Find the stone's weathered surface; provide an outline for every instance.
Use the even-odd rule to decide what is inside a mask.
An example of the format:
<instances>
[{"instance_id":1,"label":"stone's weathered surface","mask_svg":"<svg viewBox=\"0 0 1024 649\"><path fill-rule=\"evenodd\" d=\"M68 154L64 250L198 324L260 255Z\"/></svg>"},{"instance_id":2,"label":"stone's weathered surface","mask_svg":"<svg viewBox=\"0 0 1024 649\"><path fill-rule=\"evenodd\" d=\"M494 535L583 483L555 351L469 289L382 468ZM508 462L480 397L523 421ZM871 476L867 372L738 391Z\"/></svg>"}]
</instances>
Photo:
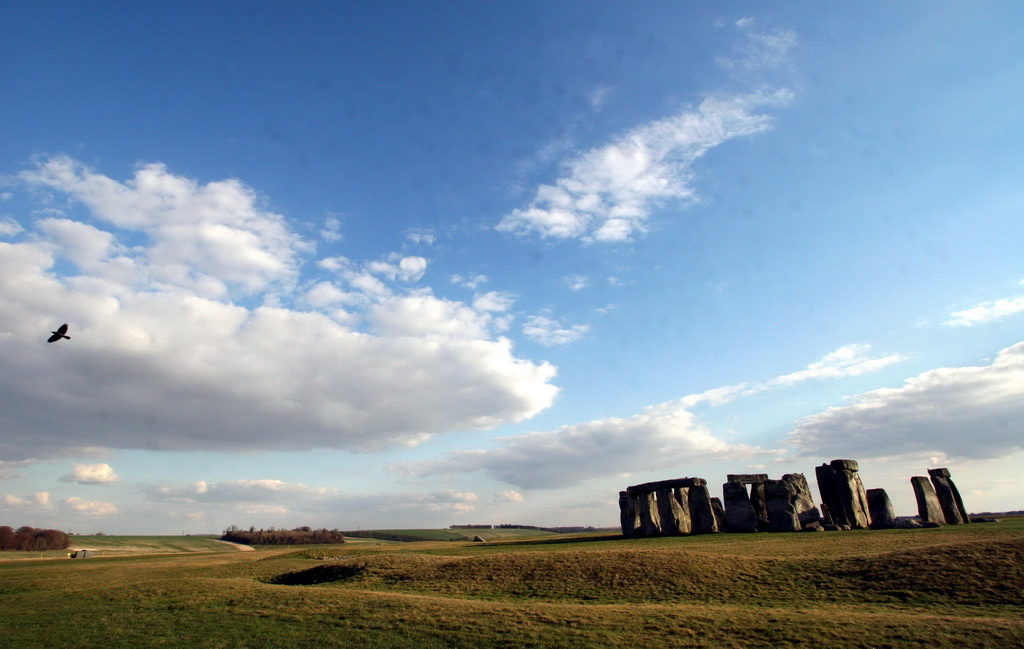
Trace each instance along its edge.
<instances>
[{"instance_id":1,"label":"stone's weathered surface","mask_svg":"<svg viewBox=\"0 0 1024 649\"><path fill-rule=\"evenodd\" d=\"M769 479L767 474L727 474L727 482L736 482L744 484L757 484L765 482Z\"/></svg>"},{"instance_id":2,"label":"stone's weathered surface","mask_svg":"<svg viewBox=\"0 0 1024 649\"><path fill-rule=\"evenodd\" d=\"M742 483L732 482L723 484L723 490L726 524L726 531L733 532L756 532L758 519L746 488Z\"/></svg>"},{"instance_id":3,"label":"stone's weathered surface","mask_svg":"<svg viewBox=\"0 0 1024 649\"><path fill-rule=\"evenodd\" d=\"M689 510L683 504L676 496L676 489L667 488L654 491L657 501L662 533L670 535L689 534L691 530Z\"/></svg>"},{"instance_id":4,"label":"stone's weathered surface","mask_svg":"<svg viewBox=\"0 0 1024 649\"><path fill-rule=\"evenodd\" d=\"M823 525L835 525L829 513L827 505L824 502L820 504L821 517Z\"/></svg>"},{"instance_id":5,"label":"stone's weathered surface","mask_svg":"<svg viewBox=\"0 0 1024 649\"><path fill-rule=\"evenodd\" d=\"M859 471L859 465L856 460L844 459L834 459L829 464L834 470Z\"/></svg>"},{"instance_id":6,"label":"stone's weathered surface","mask_svg":"<svg viewBox=\"0 0 1024 649\"><path fill-rule=\"evenodd\" d=\"M619 491L620 523L623 536L634 536L639 534L640 528L640 523L639 514L636 507L636 499L625 491Z\"/></svg>"},{"instance_id":7,"label":"stone's weathered surface","mask_svg":"<svg viewBox=\"0 0 1024 649\"><path fill-rule=\"evenodd\" d=\"M710 500L712 509L716 522L717 530L723 530L726 528L725 519L725 510L720 498L716 497L711 497Z\"/></svg>"},{"instance_id":8,"label":"stone's weathered surface","mask_svg":"<svg viewBox=\"0 0 1024 649\"><path fill-rule=\"evenodd\" d=\"M650 492L645 494L641 494L636 497L636 506L640 520L640 528L642 536L653 536L661 534L661 523L655 493Z\"/></svg>"},{"instance_id":9,"label":"stone's weathered surface","mask_svg":"<svg viewBox=\"0 0 1024 649\"><path fill-rule=\"evenodd\" d=\"M822 508L826 513L828 523L834 526L849 525L845 510L840 500L835 473L829 465L823 464L815 468L815 472L822 503Z\"/></svg>"},{"instance_id":10,"label":"stone's weathered surface","mask_svg":"<svg viewBox=\"0 0 1024 649\"><path fill-rule=\"evenodd\" d=\"M773 532L794 532L802 529L795 509L796 491L791 482L784 480L769 480L760 485L755 486L764 486L764 496L768 521L766 529Z\"/></svg>"},{"instance_id":11,"label":"stone's weathered surface","mask_svg":"<svg viewBox=\"0 0 1024 649\"><path fill-rule=\"evenodd\" d=\"M759 529L767 530L769 526L768 514L765 493L765 487L766 483L755 483L750 485L749 497L757 519Z\"/></svg>"},{"instance_id":12,"label":"stone's weathered surface","mask_svg":"<svg viewBox=\"0 0 1024 649\"><path fill-rule=\"evenodd\" d=\"M872 529L886 529L895 527L895 514L890 500L885 490L880 488L866 490L871 518L871 525Z\"/></svg>"},{"instance_id":13,"label":"stone's weathered surface","mask_svg":"<svg viewBox=\"0 0 1024 649\"><path fill-rule=\"evenodd\" d=\"M922 476L913 476L911 481L917 502L919 518L925 523L940 524L945 522L945 518L932 484L928 477Z\"/></svg>"},{"instance_id":14,"label":"stone's weathered surface","mask_svg":"<svg viewBox=\"0 0 1024 649\"><path fill-rule=\"evenodd\" d=\"M847 524L851 529L860 529L870 527L870 516L866 493L858 473L858 463L853 460L837 459L828 464L816 467L816 475L822 500L827 507L831 521L838 529Z\"/></svg>"},{"instance_id":15,"label":"stone's weathered surface","mask_svg":"<svg viewBox=\"0 0 1024 649\"><path fill-rule=\"evenodd\" d=\"M695 534L715 533L721 529L714 507L714 502L718 500L711 498L707 486L695 486L687 489L687 498L688 508L691 519L691 532ZM722 507L719 500L719 507Z\"/></svg>"},{"instance_id":16,"label":"stone's weathered surface","mask_svg":"<svg viewBox=\"0 0 1024 649\"><path fill-rule=\"evenodd\" d=\"M646 483L630 486L626 488L627 493L634 494L649 493L663 489L686 488L706 485L706 480L699 478L680 478Z\"/></svg>"},{"instance_id":17,"label":"stone's weathered surface","mask_svg":"<svg viewBox=\"0 0 1024 649\"><path fill-rule=\"evenodd\" d=\"M935 492L943 512L946 523L953 524L969 523L970 519L964 507L962 499L951 478L948 468L928 469Z\"/></svg>"},{"instance_id":18,"label":"stone's weathered surface","mask_svg":"<svg viewBox=\"0 0 1024 649\"><path fill-rule=\"evenodd\" d=\"M782 479L790 483L795 492L794 508L801 524L801 529L820 523L821 515L815 504L809 485L804 474L800 473L782 475Z\"/></svg>"}]
</instances>

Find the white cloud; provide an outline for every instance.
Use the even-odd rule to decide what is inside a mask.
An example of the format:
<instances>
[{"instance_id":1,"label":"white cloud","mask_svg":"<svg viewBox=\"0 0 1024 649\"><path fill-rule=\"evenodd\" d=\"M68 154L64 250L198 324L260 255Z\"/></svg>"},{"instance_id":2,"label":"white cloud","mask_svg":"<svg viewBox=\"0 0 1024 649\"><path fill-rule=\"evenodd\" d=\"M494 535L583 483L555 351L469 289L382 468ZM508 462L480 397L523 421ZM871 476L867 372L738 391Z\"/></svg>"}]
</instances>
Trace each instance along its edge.
<instances>
[{"instance_id":1,"label":"white cloud","mask_svg":"<svg viewBox=\"0 0 1024 649\"><path fill-rule=\"evenodd\" d=\"M864 344L852 344L841 347L825 356L822 360L813 363L801 370L777 377L760 386L764 389L784 387L805 381L824 378L838 378L856 376L875 371L906 359L903 354L892 354L873 358L868 355L872 346Z\"/></svg>"},{"instance_id":2,"label":"white cloud","mask_svg":"<svg viewBox=\"0 0 1024 649\"><path fill-rule=\"evenodd\" d=\"M38 492L26 497L20 497L7 494L0 499L0 505L6 508L23 508L28 507L45 508L50 506L50 497L48 492Z\"/></svg>"},{"instance_id":3,"label":"white cloud","mask_svg":"<svg viewBox=\"0 0 1024 649\"><path fill-rule=\"evenodd\" d=\"M760 71L779 67L787 61L790 51L797 45L797 35L793 29L778 29L763 31L758 29L756 19L747 17L736 21L735 25L746 38L736 47L737 57L721 57L716 60L722 67L747 75Z\"/></svg>"},{"instance_id":4,"label":"white cloud","mask_svg":"<svg viewBox=\"0 0 1024 649\"><path fill-rule=\"evenodd\" d=\"M18 222L11 218L0 218L0 236L12 236L24 230Z\"/></svg>"},{"instance_id":5,"label":"white cloud","mask_svg":"<svg viewBox=\"0 0 1024 649\"><path fill-rule=\"evenodd\" d=\"M76 513L97 516L113 515L118 513L118 509L113 503L97 501L88 501L78 497L70 497L60 501L61 506L67 510Z\"/></svg>"},{"instance_id":6,"label":"white cloud","mask_svg":"<svg viewBox=\"0 0 1024 649\"><path fill-rule=\"evenodd\" d=\"M429 232L411 232L406 235L406 240L415 245L433 245L436 241L436 234Z\"/></svg>"},{"instance_id":7,"label":"white cloud","mask_svg":"<svg viewBox=\"0 0 1024 649\"><path fill-rule=\"evenodd\" d=\"M80 484L109 484L120 480L110 465L105 463L91 464L72 463L72 472L59 479L63 482L76 482Z\"/></svg>"},{"instance_id":8,"label":"white cloud","mask_svg":"<svg viewBox=\"0 0 1024 649\"><path fill-rule=\"evenodd\" d=\"M566 326L556 319L547 314L527 316L523 326L523 334L529 338L545 346L553 346L569 344L583 338L590 330L590 325L580 324Z\"/></svg>"},{"instance_id":9,"label":"white cloud","mask_svg":"<svg viewBox=\"0 0 1024 649\"><path fill-rule=\"evenodd\" d=\"M486 283L490 280L486 275L480 274L473 276L464 276L457 274L451 276L451 283L475 290L482 284Z\"/></svg>"},{"instance_id":10,"label":"white cloud","mask_svg":"<svg viewBox=\"0 0 1024 649\"><path fill-rule=\"evenodd\" d=\"M972 308L952 313L945 324L952 326L972 326L983 324L1019 313L1024 312L1024 295L1013 298L1008 298L982 303Z\"/></svg>"},{"instance_id":11,"label":"white cloud","mask_svg":"<svg viewBox=\"0 0 1024 649\"><path fill-rule=\"evenodd\" d=\"M576 274L568 275L562 278L562 283L568 288L573 291L579 291L589 286L589 282L587 276Z\"/></svg>"},{"instance_id":12,"label":"white cloud","mask_svg":"<svg viewBox=\"0 0 1024 649\"><path fill-rule=\"evenodd\" d=\"M324 226L319 232L322 239L330 243L338 242L344 238L340 230L341 226L341 222L340 219L334 216L327 216L324 221Z\"/></svg>"},{"instance_id":13,"label":"white cloud","mask_svg":"<svg viewBox=\"0 0 1024 649\"><path fill-rule=\"evenodd\" d=\"M643 470L661 469L707 461L751 457L764 453L761 448L730 444L714 436L685 409L666 411L656 408L628 418L613 418L562 427L556 430L496 439L503 447L491 450L461 450L452 452L443 460L394 465L396 471L422 476L438 474L483 471L489 476L522 488L555 488L573 485L590 478Z\"/></svg>"},{"instance_id":14,"label":"white cloud","mask_svg":"<svg viewBox=\"0 0 1024 649\"><path fill-rule=\"evenodd\" d=\"M507 491L496 492L494 495L494 502L498 503L521 502L525 499L520 492L513 490L505 490Z\"/></svg>"},{"instance_id":15,"label":"white cloud","mask_svg":"<svg viewBox=\"0 0 1024 649\"><path fill-rule=\"evenodd\" d=\"M57 156L41 162L36 169L19 173L20 180L31 185L60 192L87 206L94 218L126 230L145 234L150 243L135 263L145 266L150 281L212 297L235 292L251 294L266 290L276 284L289 285L297 276L297 256L310 247L289 230L281 216L262 208L254 192L235 179L203 184L169 173L162 164L148 164L136 170L134 177L122 183L97 173L66 156Z\"/></svg>"},{"instance_id":16,"label":"white cloud","mask_svg":"<svg viewBox=\"0 0 1024 649\"><path fill-rule=\"evenodd\" d=\"M224 506L238 512L256 515L272 515L298 512L317 513L341 513L371 511L379 513L415 509L432 512L465 512L474 510L479 499L476 493L453 490L429 493L395 493L373 494L346 493L334 488L320 487L271 479L237 480L210 483L203 481L185 485L162 484L149 486L144 489L147 499L152 502L170 505L183 504L191 506Z\"/></svg>"},{"instance_id":17,"label":"white cloud","mask_svg":"<svg viewBox=\"0 0 1024 649\"><path fill-rule=\"evenodd\" d=\"M550 406L556 394L553 366L515 357L510 340L497 335L508 323L464 303L436 298L428 289L412 290L401 285L421 278L428 264L426 258L394 254L363 264L339 256L317 261L317 268L334 274L331 281L314 279L290 293L300 253L308 248L279 218L258 208L253 192L237 181L201 184L174 176L160 165L145 166L126 184L103 177L66 158L54 158L22 177L31 185L62 189L89 207L87 216L43 219L34 238L18 243L0 242L0 411L21 434L0 439L0 456L4 461L70 455L77 447L195 450L303 449L321 447L373 450L419 442L431 435L451 431L484 429L525 419ZM214 262L193 259L191 247L172 259L168 242L178 241L165 224L226 226L229 237L212 242ZM37 345L60 322L70 323L72 340L60 345ZM228 285L263 291L250 294L255 306L245 306L221 290ZM61 276L61 257L77 265L78 275ZM178 281L168 281L170 267L179 268ZM289 300L313 311L288 308Z\"/></svg>"},{"instance_id":18,"label":"white cloud","mask_svg":"<svg viewBox=\"0 0 1024 649\"><path fill-rule=\"evenodd\" d=\"M634 234L645 232L647 219L653 210L667 201L694 200L692 164L712 148L734 138L756 134L770 128L771 120L767 115L751 113L752 109L766 105L783 103L790 97L787 91L759 93L729 99L707 98L696 109L634 128L605 145L586 152L567 163L563 175L553 184L539 187L531 203L504 216L497 228L503 231L558 239L577 238L587 241L621 242L631 239Z\"/></svg>"},{"instance_id":19,"label":"white cloud","mask_svg":"<svg viewBox=\"0 0 1024 649\"><path fill-rule=\"evenodd\" d=\"M564 426L555 430L496 439L502 446L498 449L453 451L445 459L392 465L396 472L422 476L451 473L482 471L492 477L523 488L545 488L569 486L594 477L617 475L724 460L731 462L782 455L785 451L769 450L743 444L732 444L711 432L691 410L701 405L718 406L740 398L773 389L781 389L805 380L853 376L881 368L897 360L896 356L870 359L867 345L851 345L840 348L802 370L759 383L718 387L645 408L640 414L624 418L611 418Z\"/></svg>"},{"instance_id":20,"label":"white cloud","mask_svg":"<svg viewBox=\"0 0 1024 649\"><path fill-rule=\"evenodd\" d=\"M510 293L498 291L491 291L489 292L475 295L473 301L473 308L478 311L487 312L504 312L510 309L516 298Z\"/></svg>"},{"instance_id":21,"label":"white cloud","mask_svg":"<svg viewBox=\"0 0 1024 649\"><path fill-rule=\"evenodd\" d=\"M851 454L861 457L879 457L909 454L942 454L949 458L985 459L1004 456L1024 446L1024 344L1018 343L999 352L989 365L930 370L907 380L902 387L875 390L855 397L853 405L832 408L802 420L790 435L790 442L806 455L841 457Z\"/></svg>"}]
</instances>

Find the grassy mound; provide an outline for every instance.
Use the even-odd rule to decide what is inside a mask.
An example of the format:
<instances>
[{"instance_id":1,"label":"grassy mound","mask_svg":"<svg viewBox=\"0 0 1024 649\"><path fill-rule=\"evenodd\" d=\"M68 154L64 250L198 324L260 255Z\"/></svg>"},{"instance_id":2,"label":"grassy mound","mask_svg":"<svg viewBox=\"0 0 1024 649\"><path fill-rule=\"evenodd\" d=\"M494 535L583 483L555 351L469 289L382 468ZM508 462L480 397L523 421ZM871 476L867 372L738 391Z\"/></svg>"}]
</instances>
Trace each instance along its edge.
<instances>
[{"instance_id":1,"label":"grassy mound","mask_svg":"<svg viewBox=\"0 0 1024 649\"><path fill-rule=\"evenodd\" d=\"M389 553L354 556L327 564L273 576L270 583L295 585L332 584L363 589L507 600L527 599L609 603L663 603L667 602L721 604L742 601L757 605L775 605L793 601L832 603L858 601L974 605L1024 604L1024 541L973 541L851 558L792 560L696 552L681 548L644 550L629 548L586 551L489 553L472 556L442 556L407 553Z\"/></svg>"}]
</instances>

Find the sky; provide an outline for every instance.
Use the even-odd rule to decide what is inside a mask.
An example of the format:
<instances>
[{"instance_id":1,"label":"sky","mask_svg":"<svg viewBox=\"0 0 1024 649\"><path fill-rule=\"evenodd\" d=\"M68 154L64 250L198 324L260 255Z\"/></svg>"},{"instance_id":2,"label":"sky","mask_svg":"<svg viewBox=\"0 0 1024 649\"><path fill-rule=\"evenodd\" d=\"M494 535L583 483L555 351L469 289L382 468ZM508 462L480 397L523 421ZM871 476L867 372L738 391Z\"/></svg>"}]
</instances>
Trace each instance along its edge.
<instances>
[{"instance_id":1,"label":"sky","mask_svg":"<svg viewBox=\"0 0 1024 649\"><path fill-rule=\"evenodd\" d=\"M618 525L617 491L650 480L702 476L717 496L729 473L806 474L833 458L857 459L866 488L886 488L899 516L917 513L909 478L948 466L970 512L1024 509L1024 156L1024 15L1018 3L606 2L549 3L7 2L0 13L0 524L52 527L85 534L216 534L228 527L429 528L461 524ZM70 340L45 341L64 322Z\"/></svg>"}]
</instances>

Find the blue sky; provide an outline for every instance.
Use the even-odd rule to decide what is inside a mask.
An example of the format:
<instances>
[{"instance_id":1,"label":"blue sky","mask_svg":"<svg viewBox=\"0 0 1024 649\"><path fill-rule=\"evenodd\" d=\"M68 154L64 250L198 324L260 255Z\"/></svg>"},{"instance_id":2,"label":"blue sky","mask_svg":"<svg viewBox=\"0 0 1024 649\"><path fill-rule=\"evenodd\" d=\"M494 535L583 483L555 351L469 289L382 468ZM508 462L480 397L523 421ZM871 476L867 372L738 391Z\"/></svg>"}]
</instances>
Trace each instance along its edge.
<instances>
[{"instance_id":1,"label":"blue sky","mask_svg":"<svg viewBox=\"0 0 1024 649\"><path fill-rule=\"evenodd\" d=\"M1019 509L1024 485L1024 271L1021 267L1024 73L1023 17L1016 3L869 3L851 7L805 3L386 3L8 3L0 15L0 385L0 516L8 523L114 533L216 533L228 526L437 527L463 523L614 526L618 489L647 480L699 475L716 486L731 472L804 473L833 458L858 458L866 486L886 488L901 515L915 512L909 477L948 465L971 511ZM49 345L44 338L65 321L72 339Z\"/></svg>"}]
</instances>

